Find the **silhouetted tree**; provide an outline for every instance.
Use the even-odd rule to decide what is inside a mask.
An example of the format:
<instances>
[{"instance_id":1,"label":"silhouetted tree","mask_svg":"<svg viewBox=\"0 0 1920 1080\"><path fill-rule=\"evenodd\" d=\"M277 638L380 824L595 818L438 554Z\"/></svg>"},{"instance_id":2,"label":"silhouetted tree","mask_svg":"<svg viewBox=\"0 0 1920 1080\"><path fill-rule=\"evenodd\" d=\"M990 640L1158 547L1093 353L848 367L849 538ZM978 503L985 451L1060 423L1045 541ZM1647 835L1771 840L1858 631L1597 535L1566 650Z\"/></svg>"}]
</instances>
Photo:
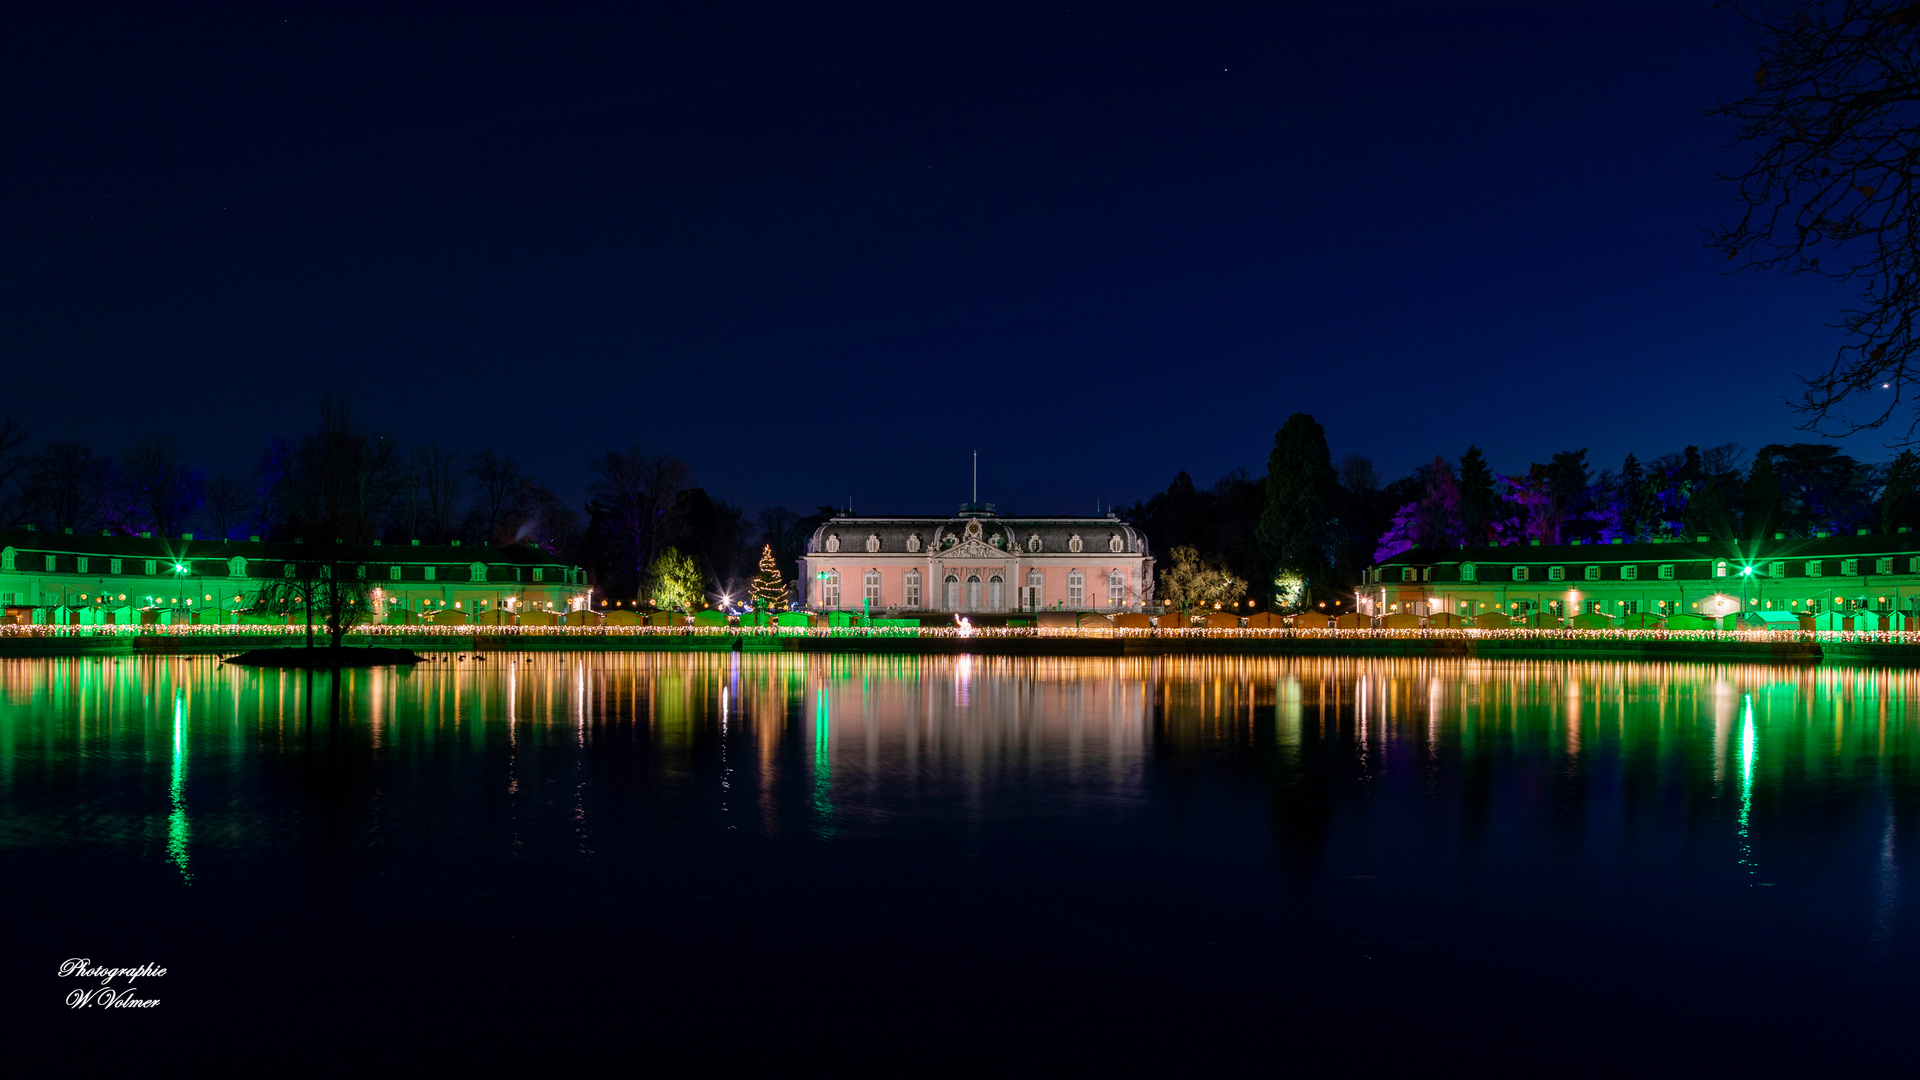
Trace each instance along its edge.
<instances>
[{"instance_id":1,"label":"silhouetted tree","mask_svg":"<svg viewBox=\"0 0 1920 1080\"><path fill-rule=\"evenodd\" d=\"M1276 433L1268 464L1265 505L1255 531L1274 573L1287 572L1305 580L1307 590L1302 600L1309 598L1314 587L1327 585L1331 568L1328 551L1332 537L1332 509L1339 489L1323 429L1308 413L1293 413Z\"/></svg>"},{"instance_id":2,"label":"silhouetted tree","mask_svg":"<svg viewBox=\"0 0 1920 1080\"><path fill-rule=\"evenodd\" d=\"M26 485L31 459L22 449L28 438L28 432L11 417L0 418L0 528L8 529L15 528L27 521L28 508Z\"/></svg>"},{"instance_id":3,"label":"silhouetted tree","mask_svg":"<svg viewBox=\"0 0 1920 1080\"><path fill-rule=\"evenodd\" d=\"M103 522L103 504L112 479L111 459L95 456L90 448L75 440L60 440L48 444L32 457L26 469L26 500L29 507L27 517L58 529L92 530Z\"/></svg>"},{"instance_id":4,"label":"silhouetted tree","mask_svg":"<svg viewBox=\"0 0 1920 1080\"><path fill-rule=\"evenodd\" d=\"M488 544L505 544L513 542L532 516L531 479L525 476L512 456L486 447L469 457L465 474L473 483L476 498L470 508L465 530L471 539Z\"/></svg>"},{"instance_id":5,"label":"silhouetted tree","mask_svg":"<svg viewBox=\"0 0 1920 1080\"><path fill-rule=\"evenodd\" d=\"M1493 543L1497 500L1493 475L1480 448L1470 445L1462 455L1459 464L1459 479L1461 507L1461 528L1464 545L1479 546Z\"/></svg>"},{"instance_id":6,"label":"silhouetted tree","mask_svg":"<svg viewBox=\"0 0 1920 1080\"><path fill-rule=\"evenodd\" d=\"M1920 349L1914 322L1920 311L1920 203L1916 203L1916 163L1920 163L1920 64L1920 9L1910 0L1836 0L1830 2L1742 6L1759 42L1760 62L1750 94L1716 110L1736 121L1738 138L1754 146L1756 156L1744 172L1722 178L1738 184L1743 213L1709 237L1736 268L1776 269L1854 284L1860 291L1858 306L1842 307L1840 325L1846 335L1827 371L1806 378L1806 391L1797 406L1808 430L1849 432L1886 424L1912 391ZM1902 441L1913 440L1918 414L1908 421Z\"/></svg>"},{"instance_id":7,"label":"silhouetted tree","mask_svg":"<svg viewBox=\"0 0 1920 1080\"><path fill-rule=\"evenodd\" d=\"M1901 526L1911 527L1920 522L1920 455L1911 450L1904 450L1889 464L1882 494L1880 519L1882 533L1892 534Z\"/></svg>"},{"instance_id":8,"label":"silhouetted tree","mask_svg":"<svg viewBox=\"0 0 1920 1080\"><path fill-rule=\"evenodd\" d=\"M230 476L221 473L206 481L203 493L203 513L212 534L224 539L230 539L243 530L252 494L244 484Z\"/></svg>"},{"instance_id":9,"label":"silhouetted tree","mask_svg":"<svg viewBox=\"0 0 1920 1080\"><path fill-rule=\"evenodd\" d=\"M150 531L161 536L177 535L201 505L203 480L197 471L188 469L169 436L158 434L139 438L121 458L118 476L125 516L121 527L128 532Z\"/></svg>"}]
</instances>

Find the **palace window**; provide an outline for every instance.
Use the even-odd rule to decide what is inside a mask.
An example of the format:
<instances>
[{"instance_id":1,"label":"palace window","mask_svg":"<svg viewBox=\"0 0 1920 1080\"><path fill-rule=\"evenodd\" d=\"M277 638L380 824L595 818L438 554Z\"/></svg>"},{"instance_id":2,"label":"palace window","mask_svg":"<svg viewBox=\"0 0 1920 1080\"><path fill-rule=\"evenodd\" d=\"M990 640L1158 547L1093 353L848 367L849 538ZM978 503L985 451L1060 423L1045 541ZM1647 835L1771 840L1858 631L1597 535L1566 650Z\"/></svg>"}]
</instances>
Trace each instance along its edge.
<instances>
[{"instance_id":1,"label":"palace window","mask_svg":"<svg viewBox=\"0 0 1920 1080\"><path fill-rule=\"evenodd\" d=\"M157 560L145 560L145 573L152 576L158 572Z\"/></svg>"},{"instance_id":2,"label":"palace window","mask_svg":"<svg viewBox=\"0 0 1920 1080\"><path fill-rule=\"evenodd\" d=\"M1658 568L1658 576L1660 580L1675 580L1675 564L1661 564Z\"/></svg>"},{"instance_id":3,"label":"palace window","mask_svg":"<svg viewBox=\"0 0 1920 1080\"><path fill-rule=\"evenodd\" d=\"M1724 577L1728 576L1728 563L1723 560L1715 562L1714 569L1714 577Z\"/></svg>"},{"instance_id":4,"label":"palace window","mask_svg":"<svg viewBox=\"0 0 1920 1080\"><path fill-rule=\"evenodd\" d=\"M1126 587L1125 576L1123 572L1116 570L1108 574L1107 585L1108 601L1111 606L1119 607L1123 605L1125 599Z\"/></svg>"},{"instance_id":5,"label":"palace window","mask_svg":"<svg viewBox=\"0 0 1920 1080\"><path fill-rule=\"evenodd\" d=\"M1920 556L1909 557L1907 564L1907 572L1912 573L1920 573Z\"/></svg>"},{"instance_id":6,"label":"palace window","mask_svg":"<svg viewBox=\"0 0 1920 1080\"><path fill-rule=\"evenodd\" d=\"M424 580L429 582L436 581L436 568L432 566L428 566L424 568ZM536 580L539 580L539 571L536 571Z\"/></svg>"},{"instance_id":7,"label":"palace window","mask_svg":"<svg viewBox=\"0 0 1920 1080\"><path fill-rule=\"evenodd\" d=\"M1067 583L1067 602L1069 607L1078 608L1084 606L1084 585L1085 581L1083 573L1078 570L1073 570L1068 574Z\"/></svg>"},{"instance_id":8,"label":"palace window","mask_svg":"<svg viewBox=\"0 0 1920 1080\"><path fill-rule=\"evenodd\" d=\"M110 560L109 566L111 574L120 574L122 571L122 559L115 558Z\"/></svg>"},{"instance_id":9,"label":"palace window","mask_svg":"<svg viewBox=\"0 0 1920 1080\"><path fill-rule=\"evenodd\" d=\"M1042 550L1042 541L1039 533L1034 533L1029 536L1027 547L1030 552L1038 552Z\"/></svg>"},{"instance_id":10,"label":"palace window","mask_svg":"<svg viewBox=\"0 0 1920 1080\"><path fill-rule=\"evenodd\" d=\"M532 580L535 582L543 582L544 569L536 567L532 569ZM428 580L432 580L431 571L429 571Z\"/></svg>"},{"instance_id":11,"label":"palace window","mask_svg":"<svg viewBox=\"0 0 1920 1080\"><path fill-rule=\"evenodd\" d=\"M869 609L880 607L881 602L881 574L876 570L870 570L865 573L863 581L863 601Z\"/></svg>"},{"instance_id":12,"label":"palace window","mask_svg":"<svg viewBox=\"0 0 1920 1080\"><path fill-rule=\"evenodd\" d=\"M1598 566L1589 566L1584 569L1584 579L1590 581L1596 581L1601 580L1601 568Z\"/></svg>"},{"instance_id":13,"label":"palace window","mask_svg":"<svg viewBox=\"0 0 1920 1080\"><path fill-rule=\"evenodd\" d=\"M56 563L56 556L47 554L44 558L46 572L50 573L55 571ZM149 573L154 572L149 569ZM153 564L149 563L150 567Z\"/></svg>"},{"instance_id":14,"label":"palace window","mask_svg":"<svg viewBox=\"0 0 1920 1080\"><path fill-rule=\"evenodd\" d=\"M85 556L79 556L77 559L77 572L83 574L88 572L89 564L89 558Z\"/></svg>"},{"instance_id":15,"label":"palace window","mask_svg":"<svg viewBox=\"0 0 1920 1080\"><path fill-rule=\"evenodd\" d=\"M1893 560L1890 556L1876 560L1875 574L1889 574L1893 573Z\"/></svg>"},{"instance_id":16,"label":"palace window","mask_svg":"<svg viewBox=\"0 0 1920 1080\"><path fill-rule=\"evenodd\" d=\"M996 574L991 576L988 583L989 587L989 595L988 602L989 610L999 611L1004 609L1004 580L1002 576Z\"/></svg>"},{"instance_id":17,"label":"palace window","mask_svg":"<svg viewBox=\"0 0 1920 1080\"><path fill-rule=\"evenodd\" d=\"M880 551L881 543L876 534L870 534L866 541L866 550L871 553Z\"/></svg>"},{"instance_id":18,"label":"palace window","mask_svg":"<svg viewBox=\"0 0 1920 1080\"><path fill-rule=\"evenodd\" d=\"M1401 569L1400 578L1401 582L1410 582L1416 580L1415 568L1407 567Z\"/></svg>"},{"instance_id":19,"label":"palace window","mask_svg":"<svg viewBox=\"0 0 1920 1080\"><path fill-rule=\"evenodd\" d=\"M922 575L916 570L909 570L904 577L905 606L912 608L921 606Z\"/></svg>"},{"instance_id":20,"label":"palace window","mask_svg":"<svg viewBox=\"0 0 1920 1080\"><path fill-rule=\"evenodd\" d=\"M909 536L905 544L907 552L918 552L921 547L921 541L917 533Z\"/></svg>"},{"instance_id":21,"label":"palace window","mask_svg":"<svg viewBox=\"0 0 1920 1080\"><path fill-rule=\"evenodd\" d=\"M826 551L830 553L838 553L840 546L839 538L836 534L832 534L827 537L825 543Z\"/></svg>"},{"instance_id":22,"label":"palace window","mask_svg":"<svg viewBox=\"0 0 1920 1080\"><path fill-rule=\"evenodd\" d=\"M389 566L389 579L393 581L398 581L402 580L402 568L398 565Z\"/></svg>"},{"instance_id":23,"label":"palace window","mask_svg":"<svg viewBox=\"0 0 1920 1080\"><path fill-rule=\"evenodd\" d=\"M838 570L829 570L823 580L821 606L831 608L839 607L840 601L840 579Z\"/></svg>"},{"instance_id":24,"label":"palace window","mask_svg":"<svg viewBox=\"0 0 1920 1080\"><path fill-rule=\"evenodd\" d=\"M1632 581L1637 580L1638 574L1638 567L1634 565L1629 565L1621 567L1621 580L1628 581Z\"/></svg>"},{"instance_id":25,"label":"palace window","mask_svg":"<svg viewBox=\"0 0 1920 1080\"><path fill-rule=\"evenodd\" d=\"M1124 551L1124 541L1121 535L1116 533L1110 537L1109 548L1111 552L1118 553Z\"/></svg>"},{"instance_id":26,"label":"palace window","mask_svg":"<svg viewBox=\"0 0 1920 1080\"><path fill-rule=\"evenodd\" d=\"M1512 568L1511 572L1513 581L1523 582L1529 580L1529 568L1524 566L1517 566Z\"/></svg>"},{"instance_id":27,"label":"palace window","mask_svg":"<svg viewBox=\"0 0 1920 1080\"><path fill-rule=\"evenodd\" d=\"M1565 577L1565 571L1563 566L1553 566L1548 569L1548 580L1553 581L1562 581Z\"/></svg>"},{"instance_id":28,"label":"palace window","mask_svg":"<svg viewBox=\"0 0 1920 1080\"><path fill-rule=\"evenodd\" d=\"M1842 576L1857 576L1859 572L1858 567L1859 559L1843 559L1841 571Z\"/></svg>"},{"instance_id":29,"label":"palace window","mask_svg":"<svg viewBox=\"0 0 1920 1080\"><path fill-rule=\"evenodd\" d=\"M946 610L958 610L960 601L959 596L960 585L956 576L948 575L944 581L944 589L945 593L944 602Z\"/></svg>"},{"instance_id":30,"label":"palace window","mask_svg":"<svg viewBox=\"0 0 1920 1080\"><path fill-rule=\"evenodd\" d=\"M1767 573L1769 577L1776 578L1784 578L1786 575L1786 565L1785 561L1777 561L1769 562Z\"/></svg>"},{"instance_id":31,"label":"palace window","mask_svg":"<svg viewBox=\"0 0 1920 1080\"><path fill-rule=\"evenodd\" d=\"M1463 563L1460 567L1460 580L1464 582L1473 582L1477 580L1477 568L1475 564L1471 563Z\"/></svg>"},{"instance_id":32,"label":"palace window","mask_svg":"<svg viewBox=\"0 0 1920 1080\"><path fill-rule=\"evenodd\" d=\"M1822 576L1822 562L1819 560L1809 560L1806 564L1806 577L1818 577Z\"/></svg>"},{"instance_id":33,"label":"palace window","mask_svg":"<svg viewBox=\"0 0 1920 1080\"><path fill-rule=\"evenodd\" d=\"M1030 571L1026 577L1025 594L1021 605L1029 610L1036 610L1043 605L1043 574L1038 571Z\"/></svg>"},{"instance_id":34,"label":"palace window","mask_svg":"<svg viewBox=\"0 0 1920 1080\"><path fill-rule=\"evenodd\" d=\"M296 577L296 565L291 562L283 564L283 577L290 579ZM152 573L152 564L149 560L147 573Z\"/></svg>"},{"instance_id":35,"label":"palace window","mask_svg":"<svg viewBox=\"0 0 1920 1080\"><path fill-rule=\"evenodd\" d=\"M1068 541L1068 551L1072 553L1078 553L1082 551L1083 545L1081 538L1078 534L1073 534Z\"/></svg>"}]
</instances>

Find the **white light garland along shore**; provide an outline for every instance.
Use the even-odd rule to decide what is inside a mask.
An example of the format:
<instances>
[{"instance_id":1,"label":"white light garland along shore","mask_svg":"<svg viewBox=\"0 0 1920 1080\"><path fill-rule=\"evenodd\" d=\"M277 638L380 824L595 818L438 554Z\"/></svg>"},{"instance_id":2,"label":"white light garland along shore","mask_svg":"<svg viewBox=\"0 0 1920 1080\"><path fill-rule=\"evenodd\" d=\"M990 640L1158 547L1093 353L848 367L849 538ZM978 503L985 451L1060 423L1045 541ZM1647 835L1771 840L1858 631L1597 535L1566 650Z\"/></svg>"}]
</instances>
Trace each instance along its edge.
<instances>
[{"instance_id":1,"label":"white light garland along shore","mask_svg":"<svg viewBox=\"0 0 1920 1080\"><path fill-rule=\"evenodd\" d=\"M1208 628L1090 628L974 627L964 636L958 627L848 627L594 626L376 625L353 628L348 637L427 641L438 638L497 640L540 638L752 637L756 638L969 639L1199 639L1335 641L1517 640L1604 643L1659 641L1777 643L1875 643L1920 645L1920 631L1840 631L1608 629L1604 630L1428 628L1386 629ZM0 639L221 637L225 638L306 639L306 626L209 624L68 626L0 624ZM323 642L326 634L316 628L315 642Z\"/></svg>"}]
</instances>

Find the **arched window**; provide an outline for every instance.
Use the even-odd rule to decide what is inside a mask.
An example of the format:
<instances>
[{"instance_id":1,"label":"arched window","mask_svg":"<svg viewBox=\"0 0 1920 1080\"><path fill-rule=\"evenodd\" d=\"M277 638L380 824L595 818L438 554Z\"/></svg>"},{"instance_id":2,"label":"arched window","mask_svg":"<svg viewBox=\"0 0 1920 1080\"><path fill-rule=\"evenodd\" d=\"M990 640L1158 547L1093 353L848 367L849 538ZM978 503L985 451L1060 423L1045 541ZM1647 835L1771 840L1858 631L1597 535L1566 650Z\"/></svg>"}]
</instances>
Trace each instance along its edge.
<instances>
[{"instance_id":1,"label":"arched window","mask_svg":"<svg viewBox=\"0 0 1920 1080\"><path fill-rule=\"evenodd\" d=\"M1023 607L1029 610L1037 610L1044 604L1043 593L1044 576L1039 570L1029 571L1026 577L1026 585L1022 601Z\"/></svg>"},{"instance_id":2,"label":"arched window","mask_svg":"<svg viewBox=\"0 0 1920 1080\"><path fill-rule=\"evenodd\" d=\"M921 540L917 533L910 535L906 542L906 550L909 552L918 552L921 547Z\"/></svg>"},{"instance_id":3,"label":"arched window","mask_svg":"<svg viewBox=\"0 0 1920 1080\"><path fill-rule=\"evenodd\" d=\"M836 608L840 606L840 578L838 570L828 570L823 580L822 586L821 607L826 608Z\"/></svg>"},{"instance_id":4,"label":"arched window","mask_svg":"<svg viewBox=\"0 0 1920 1080\"><path fill-rule=\"evenodd\" d=\"M959 610L960 604L960 585L956 576L947 575L944 582L945 589L944 606L946 610L953 611Z\"/></svg>"},{"instance_id":5,"label":"arched window","mask_svg":"<svg viewBox=\"0 0 1920 1080\"><path fill-rule=\"evenodd\" d=\"M840 547L839 537L835 534L830 534L827 538L825 542L826 551L830 553L838 552Z\"/></svg>"},{"instance_id":6,"label":"arched window","mask_svg":"<svg viewBox=\"0 0 1920 1080\"><path fill-rule=\"evenodd\" d=\"M1073 570L1067 576L1067 603L1069 607L1078 609L1085 606L1084 602L1085 582L1084 574L1078 570Z\"/></svg>"},{"instance_id":7,"label":"arched window","mask_svg":"<svg viewBox=\"0 0 1920 1080\"><path fill-rule=\"evenodd\" d=\"M904 606L911 608L921 607L922 576L918 570L909 570L904 576Z\"/></svg>"},{"instance_id":8,"label":"arched window","mask_svg":"<svg viewBox=\"0 0 1920 1080\"><path fill-rule=\"evenodd\" d=\"M1472 563L1462 563L1460 569L1460 580L1464 582L1471 582L1476 581L1477 566Z\"/></svg>"},{"instance_id":9,"label":"arched window","mask_svg":"<svg viewBox=\"0 0 1920 1080\"><path fill-rule=\"evenodd\" d=\"M1111 552L1122 552L1124 549L1124 539L1120 534L1116 533L1111 535L1109 543L1109 548Z\"/></svg>"},{"instance_id":10,"label":"arched window","mask_svg":"<svg viewBox=\"0 0 1920 1080\"><path fill-rule=\"evenodd\" d=\"M1002 576L996 574L990 577L989 581L988 600L989 610L996 611L1004 610L1004 582Z\"/></svg>"},{"instance_id":11,"label":"arched window","mask_svg":"<svg viewBox=\"0 0 1920 1080\"><path fill-rule=\"evenodd\" d=\"M1039 533L1034 533L1029 536L1027 548L1030 552L1038 552L1042 550L1042 541Z\"/></svg>"},{"instance_id":12,"label":"arched window","mask_svg":"<svg viewBox=\"0 0 1920 1080\"><path fill-rule=\"evenodd\" d=\"M1107 585L1108 601L1111 606L1118 607L1124 605L1126 590L1126 581L1124 573L1118 570L1114 570L1108 574Z\"/></svg>"},{"instance_id":13,"label":"arched window","mask_svg":"<svg viewBox=\"0 0 1920 1080\"><path fill-rule=\"evenodd\" d=\"M881 544L880 540L876 534L870 534L866 541L866 550L871 553L878 552L881 548Z\"/></svg>"},{"instance_id":14,"label":"arched window","mask_svg":"<svg viewBox=\"0 0 1920 1080\"><path fill-rule=\"evenodd\" d=\"M871 569L865 573L863 583L863 600L868 609L881 607L881 575L877 569Z\"/></svg>"},{"instance_id":15,"label":"arched window","mask_svg":"<svg viewBox=\"0 0 1920 1080\"><path fill-rule=\"evenodd\" d=\"M1082 551L1083 545L1081 538L1078 534L1073 534L1070 538L1067 546L1069 552L1078 553Z\"/></svg>"},{"instance_id":16,"label":"arched window","mask_svg":"<svg viewBox=\"0 0 1920 1080\"><path fill-rule=\"evenodd\" d=\"M966 582L966 605L968 611L978 611L982 609L982 583L977 575L970 575Z\"/></svg>"}]
</instances>

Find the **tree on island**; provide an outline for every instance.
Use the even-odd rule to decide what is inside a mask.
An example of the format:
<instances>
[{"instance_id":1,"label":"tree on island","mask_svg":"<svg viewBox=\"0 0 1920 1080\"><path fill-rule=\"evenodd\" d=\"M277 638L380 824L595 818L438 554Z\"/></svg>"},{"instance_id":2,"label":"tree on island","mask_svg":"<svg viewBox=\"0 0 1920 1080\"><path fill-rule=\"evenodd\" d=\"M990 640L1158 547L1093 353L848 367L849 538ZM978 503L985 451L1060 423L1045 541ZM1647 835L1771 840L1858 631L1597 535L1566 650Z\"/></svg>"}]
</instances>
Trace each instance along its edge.
<instances>
[{"instance_id":1,"label":"tree on island","mask_svg":"<svg viewBox=\"0 0 1920 1080\"><path fill-rule=\"evenodd\" d=\"M758 571L751 584L749 593L753 608L760 613L770 613L784 605L788 588L778 568L777 561L771 544L765 544L758 565Z\"/></svg>"},{"instance_id":2,"label":"tree on island","mask_svg":"<svg viewBox=\"0 0 1920 1080\"><path fill-rule=\"evenodd\" d=\"M1839 313L1843 339L1826 371L1803 379L1807 388L1795 408L1805 416L1802 429L1835 435L1883 426L1908 399L1920 370L1920 153L1920 115L1913 107L1920 94L1920 13L1911 0L1840 0L1831 3L1741 4L1759 42L1760 59L1751 93L1714 111L1735 121L1737 137L1756 151L1745 172L1721 177L1738 185L1741 214L1710 233L1708 244L1725 252L1730 268L1775 270L1821 276L1857 287L1858 299ZM1915 441L1919 412L1910 419L1899 443Z\"/></svg>"},{"instance_id":3,"label":"tree on island","mask_svg":"<svg viewBox=\"0 0 1920 1080\"><path fill-rule=\"evenodd\" d=\"M647 568L652 600L659 608L685 611L691 611L694 605L704 598L704 577L695 561L671 545L662 551Z\"/></svg>"},{"instance_id":4,"label":"tree on island","mask_svg":"<svg viewBox=\"0 0 1920 1080\"><path fill-rule=\"evenodd\" d=\"M373 585L367 580L367 566L351 559L352 545L370 544L375 538L377 520L401 489L404 474L394 441L384 434L367 431L354 422L344 401L329 394L321 399L319 429L292 446L280 443L269 455L272 498L297 542L276 544L276 555L293 568L292 576L270 586L269 599L285 598L291 586L308 616L308 647L312 646L316 615L326 630L331 648L339 648L349 629L371 617Z\"/></svg>"}]
</instances>

